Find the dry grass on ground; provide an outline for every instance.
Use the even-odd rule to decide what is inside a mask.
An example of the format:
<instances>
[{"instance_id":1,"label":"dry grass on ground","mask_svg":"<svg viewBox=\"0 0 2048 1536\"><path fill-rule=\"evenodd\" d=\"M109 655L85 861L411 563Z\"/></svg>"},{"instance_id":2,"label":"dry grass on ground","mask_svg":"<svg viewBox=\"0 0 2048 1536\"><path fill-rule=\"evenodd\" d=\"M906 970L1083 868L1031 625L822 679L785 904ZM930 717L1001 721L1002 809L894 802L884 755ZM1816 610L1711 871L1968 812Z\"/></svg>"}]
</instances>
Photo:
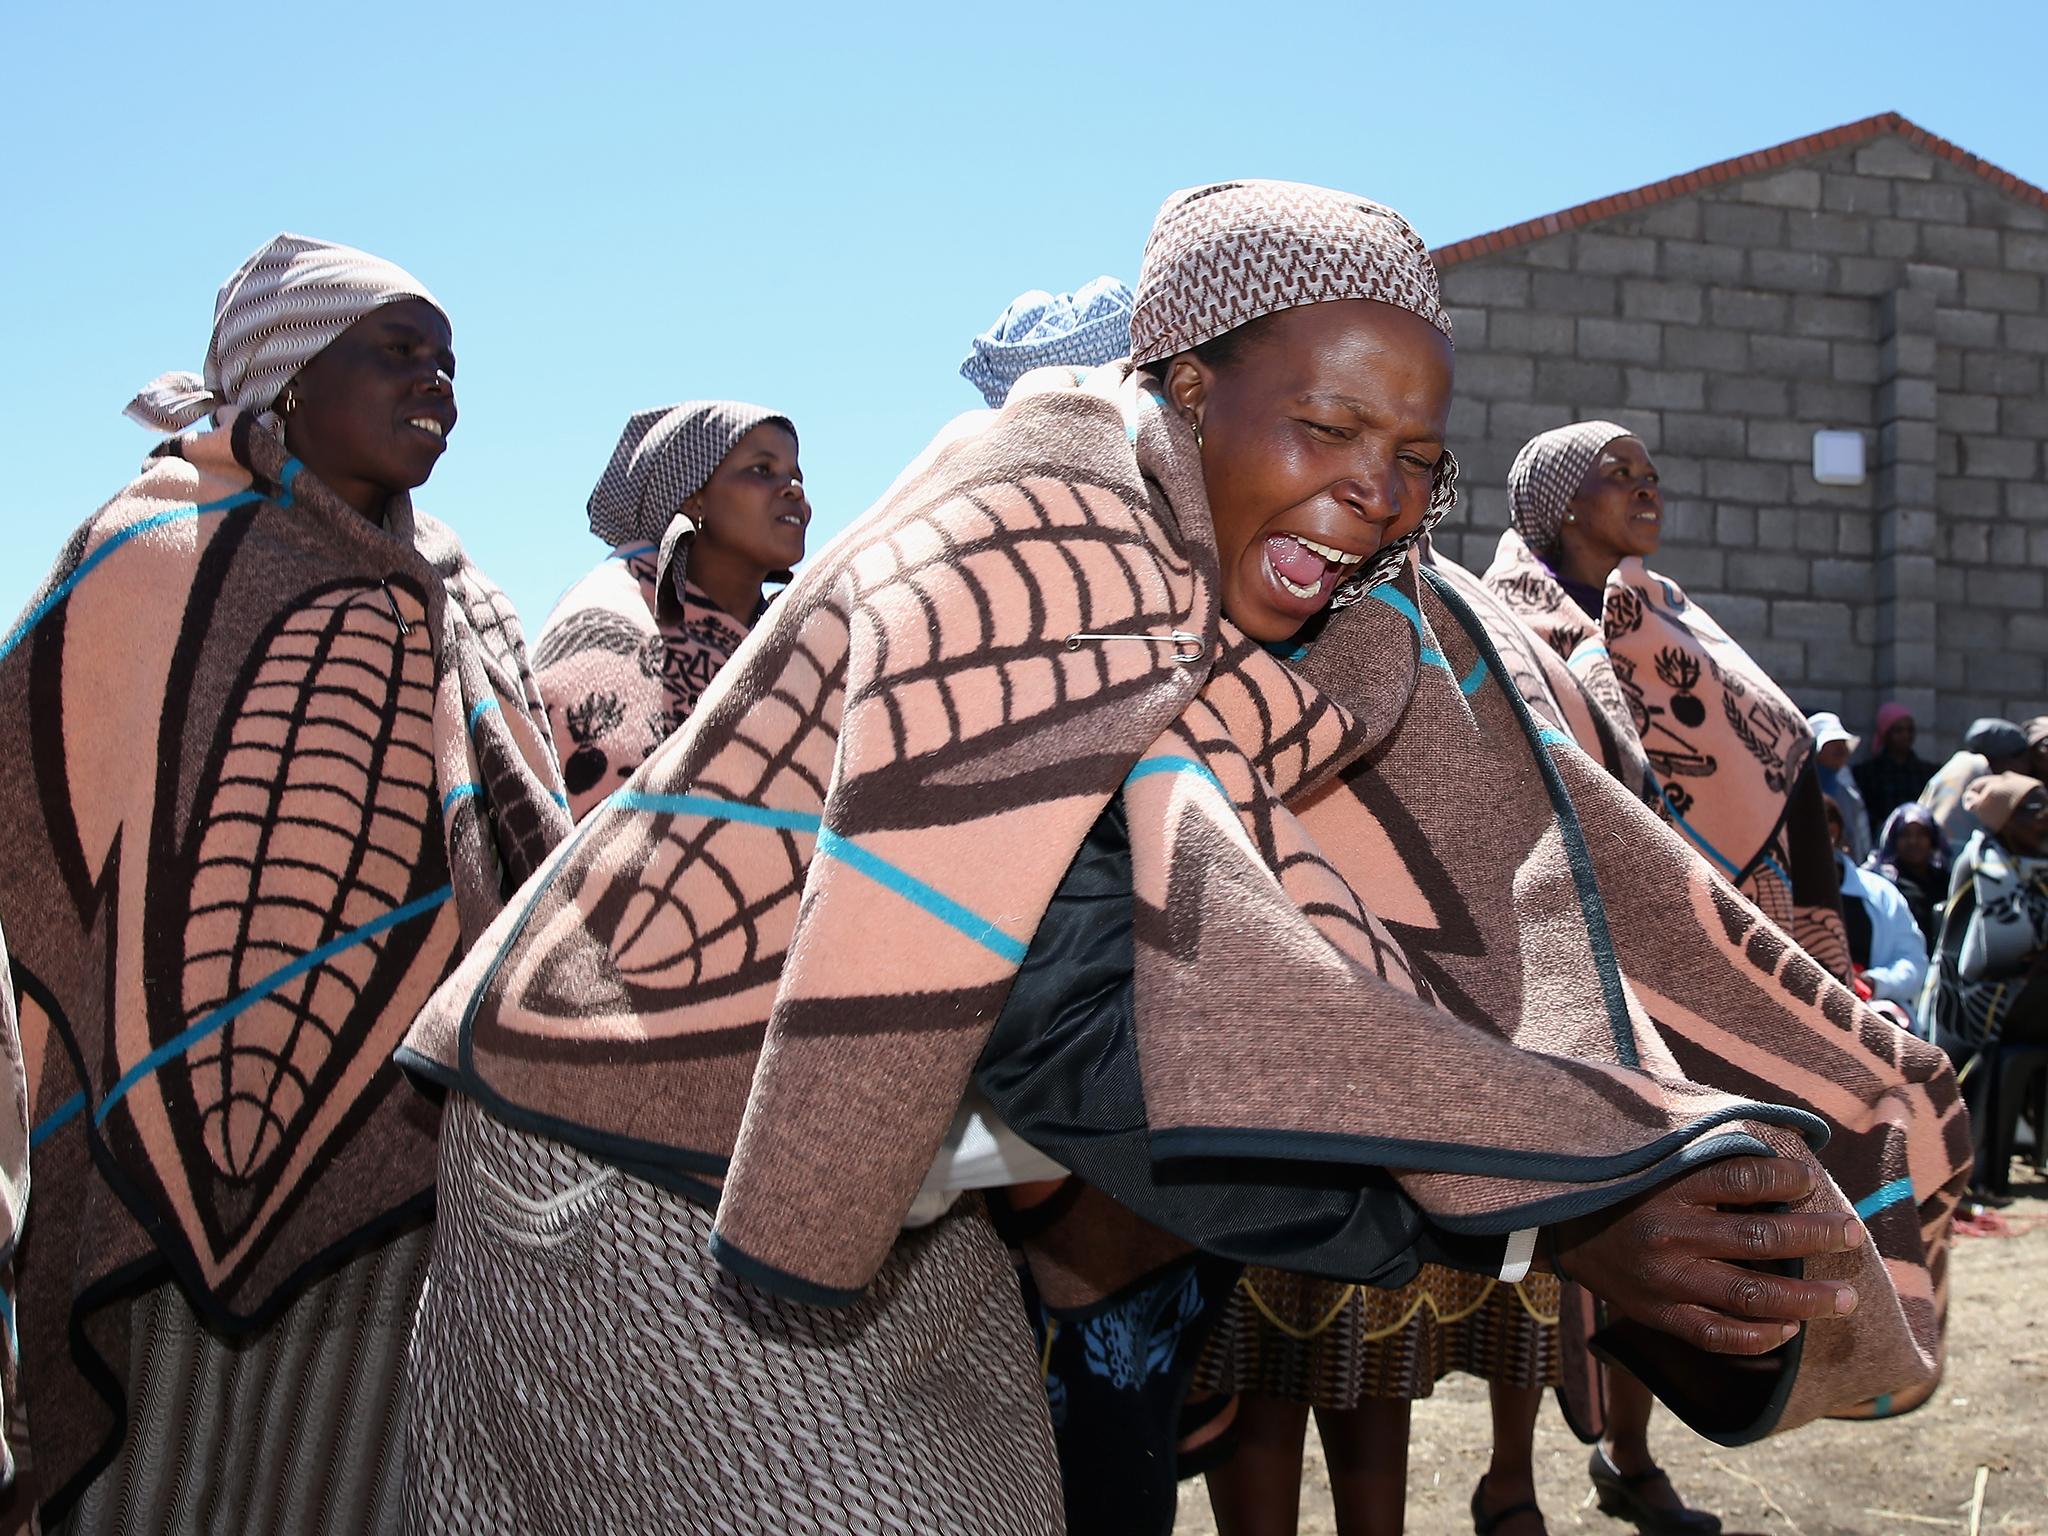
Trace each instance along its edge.
<instances>
[{"instance_id":1,"label":"dry grass on ground","mask_svg":"<svg viewBox=\"0 0 2048 1536\"><path fill-rule=\"evenodd\" d=\"M1959 1238L1955 1257L1947 1376L1932 1401L1913 1415L1875 1423L1826 1422L1741 1450L1725 1450L1695 1436L1660 1411L1652 1432L1656 1452L1692 1503L1721 1513L1728 1536L1967 1536L1976 1471L1987 1468L1980 1530L2000 1536L2048 1536L2048 1182L2015 1183L2021 1197L2007 1214L2017 1235L2003 1239ZM1483 1382L1454 1376L1415 1409L1409 1476L1410 1536L1462 1536L1472 1530L1467 1503L1488 1454L1490 1435ZM1550 1532L1624 1536L1632 1528L1597 1511L1584 1476L1586 1453L1547 1403L1536 1440L1539 1490ZM1312 1433L1299 1530L1309 1536L1335 1536L1328 1485ZM1214 1536L1206 1495L1198 1481L1183 1485L1178 1531L1185 1536Z\"/></svg>"}]
</instances>

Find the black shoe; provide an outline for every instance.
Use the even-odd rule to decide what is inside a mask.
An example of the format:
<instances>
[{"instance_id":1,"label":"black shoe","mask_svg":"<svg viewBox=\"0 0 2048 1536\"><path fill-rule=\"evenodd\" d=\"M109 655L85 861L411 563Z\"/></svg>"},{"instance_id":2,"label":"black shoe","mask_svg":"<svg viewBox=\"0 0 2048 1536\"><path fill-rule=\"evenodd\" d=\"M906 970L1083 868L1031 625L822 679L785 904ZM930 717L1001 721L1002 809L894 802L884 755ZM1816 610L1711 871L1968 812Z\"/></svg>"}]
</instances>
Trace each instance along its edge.
<instances>
[{"instance_id":1,"label":"black shoe","mask_svg":"<svg viewBox=\"0 0 2048 1536\"><path fill-rule=\"evenodd\" d=\"M1471 1510L1476 1536L1489 1536L1504 1522L1522 1513L1537 1513L1540 1519L1540 1508L1535 1500L1522 1501L1488 1515L1484 1507L1486 1479L1483 1474L1472 1495Z\"/></svg>"},{"instance_id":2,"label":"black shoe","mask_svg":"<svg viewBox=\"0 0 2048 1536\"><path fill-rule=\"evenodd\" d=\"M1643 1536L1718 1536L1723 1526L1719 1516L1689 1508L1665 1509L1649 1503L1638 1490L1651 1483L1669 1479L1660 1468L1638 1475L1624 1475L1611 1464L1601 1447L1595 1445L1587 1468L1602 1512L1634 1523Z\"/></svg>"}]
</instances>

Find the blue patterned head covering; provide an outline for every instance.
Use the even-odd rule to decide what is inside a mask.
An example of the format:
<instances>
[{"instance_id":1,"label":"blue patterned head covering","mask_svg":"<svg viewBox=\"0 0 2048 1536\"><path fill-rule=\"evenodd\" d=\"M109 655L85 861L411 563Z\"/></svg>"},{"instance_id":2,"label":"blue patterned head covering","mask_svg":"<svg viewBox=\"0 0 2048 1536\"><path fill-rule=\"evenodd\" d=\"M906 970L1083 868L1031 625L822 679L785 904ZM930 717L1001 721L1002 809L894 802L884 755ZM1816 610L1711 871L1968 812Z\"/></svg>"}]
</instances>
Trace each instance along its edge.
<instances>
[{"instance_id":1,"label":"blue patterned head covering","mask_svg":"<svg viewBox=\"0 0 2048 1536\"><path fill-rule=\"evenodd\" d=\"M1126 286L1110 276L1100 276L1070 295L1030 290L1013 301L986 332L976 337L959 372L980 391L990 408L1001 407L1018 378L1032 369L1057 365L1094 367L1129 355L1134 296Z\"/></svg>"}]
</instances>

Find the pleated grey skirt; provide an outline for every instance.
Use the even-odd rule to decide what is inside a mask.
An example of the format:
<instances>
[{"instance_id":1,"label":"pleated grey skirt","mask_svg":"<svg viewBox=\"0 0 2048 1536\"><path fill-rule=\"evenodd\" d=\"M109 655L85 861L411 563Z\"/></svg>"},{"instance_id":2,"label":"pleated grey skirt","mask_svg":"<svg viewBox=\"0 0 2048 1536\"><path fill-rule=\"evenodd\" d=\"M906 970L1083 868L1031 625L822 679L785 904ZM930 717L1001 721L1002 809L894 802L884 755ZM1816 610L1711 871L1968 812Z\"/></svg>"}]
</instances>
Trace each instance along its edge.
<instances>
[{"instance_id":1,"label":"pleated grey skirt","mask_svg":"<svg viewBox=\"0 0 2048 1536\"><path fill-rule=\"evenodd\" d=\"M228 1342L201 1325L175 1284L147 1293L133 1304L128 1382L130 1414L117 1460L90 1485L58 1531L68 1536L274 1536L355 1536L396 1531L405 1438L405 1374L411 1328L427 1267L432 1229L422 1228L373 1251L309 1288L276 1325L247 1342Z\"/></svg>"},{"instance_id":2,"label":"pleated grey skirt","mask_svg":"<svg viewBox=\"0 0 2048 1536\"><path fill-rule=\"evenodd\" d=\"M437 1245L415 1338L405 1528L412 1533L887 1533L1057 1536L1064 1528L1051 1428L1012 1268L978 1201L900 1239L864 1300L845 1311L792 1304L730 1277L708 1258L711 1212L563 1144L503 1126L463 1097L451 1095L443 1123Z\"/></svg>"}]
</instances>

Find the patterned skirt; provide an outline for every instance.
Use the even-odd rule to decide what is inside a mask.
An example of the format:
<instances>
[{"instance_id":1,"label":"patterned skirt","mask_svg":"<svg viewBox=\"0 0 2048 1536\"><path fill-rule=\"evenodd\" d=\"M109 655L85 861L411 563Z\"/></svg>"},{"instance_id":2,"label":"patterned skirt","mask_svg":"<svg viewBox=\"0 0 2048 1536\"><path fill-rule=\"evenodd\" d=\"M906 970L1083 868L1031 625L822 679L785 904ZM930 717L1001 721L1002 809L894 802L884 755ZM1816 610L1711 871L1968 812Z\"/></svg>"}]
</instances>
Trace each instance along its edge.
<instances>
[{"instance_id":1,"label":"patterned skirt","mask_svg":"<svg viewBox=\"0 0 2048 1536\"><path fill-rule=\"evenodd\" d=\"M1415 1280L1396 1290L1335 1282L1272 1269L1248 1268L1232 1294L1197 1371L1196 1386L1209 1391L1270 1396L1337 1410L1353 1408L1368 1399L1414 1399L1430 1396L1441 1376L1460 1371L1516 1388L1554 1386L1561 1380L1557 1322L1559 1293L1556 1277L1536 1273L1517 1283L1426 1264Z\"/></svg>"},{"instance_id":2,"label":"patterned skirt","mask_svg":"<svg viewBox=\"0 0 2048 1536\"><path fill-rule=\"evenodd\" d=\"M423 1227L377 1248L309 1288L276 1323L249 1341L226 1341L201 1324L175 1283L150 1291L131 1304L127 1426L116 1460L88 1486L70 1515L50 1529L65 1536L166 1536L229 1531L254 1536L344 1536L395 1531L406 1442L405 1373L413 1319L428 1265L432 1229Z\"/></svg>"},{"instance_id":3,"label":"patterned skirt","mask_svg":"<svg viewBox=\"0 0 2048 1536\"><path fill-rule=\"evenodd\" d=\"M561 1143L507 1127L458 1094L444 1115L436 1250L415 1338L411 1460L405 1490L406 1529L423 1532L963 1533L1052 1536L1062 1530L1060 1488L1047 1411L1013 1270L978 1199L900 1239L863 1299L845 1310L802 1306L733 1279L708 1257L711 1211Z\"/></svg>"}]
</instances>

